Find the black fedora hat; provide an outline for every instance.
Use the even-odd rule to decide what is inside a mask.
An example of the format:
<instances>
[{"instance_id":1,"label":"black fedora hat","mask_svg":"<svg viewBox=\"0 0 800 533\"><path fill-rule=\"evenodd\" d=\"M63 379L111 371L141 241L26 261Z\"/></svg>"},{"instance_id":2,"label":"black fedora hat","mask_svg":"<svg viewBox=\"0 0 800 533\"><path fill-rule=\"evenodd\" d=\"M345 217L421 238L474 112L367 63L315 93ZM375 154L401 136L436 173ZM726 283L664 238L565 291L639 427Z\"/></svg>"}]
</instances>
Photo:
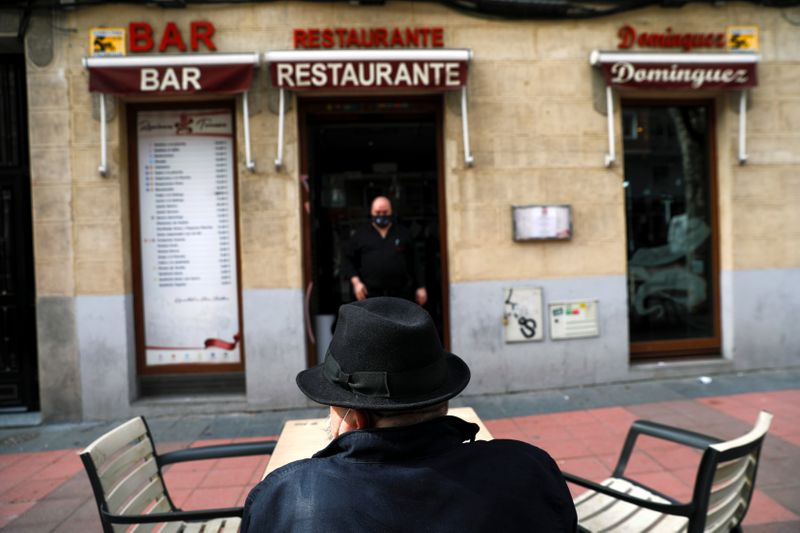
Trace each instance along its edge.
<instances>
[{"instance_id":1,"label":"black fedora hat","mask_svg":"<svg viewBox=\"0 0 800 533\"><path fill-rule=\"evenodd\" d=\"M405 410L433 405L454 397L466 387L470 378L470 371L463 360L443 349L431 317L423 308L407 300L388 297L377 297L341 306L337 325L323 364L301 372L297 376L297 383L302 392L311 399L321 404L363 409L386 410Z\"/></svg>"}]
</instances>

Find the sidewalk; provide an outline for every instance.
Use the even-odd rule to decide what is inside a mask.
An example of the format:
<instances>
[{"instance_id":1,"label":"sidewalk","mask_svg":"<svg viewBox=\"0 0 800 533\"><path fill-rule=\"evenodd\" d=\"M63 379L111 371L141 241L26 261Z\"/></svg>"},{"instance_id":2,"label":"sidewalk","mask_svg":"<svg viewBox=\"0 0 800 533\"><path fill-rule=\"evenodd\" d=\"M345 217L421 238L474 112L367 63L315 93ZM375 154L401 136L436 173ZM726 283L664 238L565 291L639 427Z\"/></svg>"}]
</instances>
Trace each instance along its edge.
<instances>
[{"instance_id":1,"label":"sidewalk","mask_svg":"<svg viewBox=\"0 0 800 533\"><path fill-rule=\"evenodd\" d=\"M800 368L781 371L713 376L710 384L694 379L675 379L518 394L472 397L452 403L473 406L496 438L513 438L530 442L547 450L565 470L597 481L609 476L631 421L643 418L727 438L739 435L751 427L759 410L766 409L776 415L764 448L754 498L744 524L745 532L800 532ZM0 529L10 532L101 531L95 503L76 452L118 422L98 424L65 424L0 431ZM278 434L285 419L325 416L322 409L202 416L157 417L149 419L159 450L241 441ZM269 458L244 458L178 464L167 471L166 482L177 504L187 509L241 504L252 486L259 480ZM630 475L676 498L688 498L700 454L673 445L646 441L629 465Z\"/></svg>"}]
</instances>

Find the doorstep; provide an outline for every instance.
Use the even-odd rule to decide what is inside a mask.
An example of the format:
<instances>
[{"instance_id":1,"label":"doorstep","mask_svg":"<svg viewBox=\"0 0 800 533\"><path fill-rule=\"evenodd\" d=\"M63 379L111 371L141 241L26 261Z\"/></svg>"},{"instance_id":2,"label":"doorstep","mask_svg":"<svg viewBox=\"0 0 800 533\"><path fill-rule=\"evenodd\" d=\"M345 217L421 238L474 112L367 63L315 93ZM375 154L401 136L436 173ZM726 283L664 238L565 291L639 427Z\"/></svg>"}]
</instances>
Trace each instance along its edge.
<instances>
[{"instance_id":1,"label":"doorstep","mask_svg":"<svg viewBox=\"0 0 800 533\"><path fill-rule=\"evenodd\" d=\"M649 360L645 362L634 362L629 365L629 377L636 380L689 377L701 376L710 374L729 373L735 370L733 362L720 356L710 356L697 358L674 360Z\"/></svg>"}]
</instances>

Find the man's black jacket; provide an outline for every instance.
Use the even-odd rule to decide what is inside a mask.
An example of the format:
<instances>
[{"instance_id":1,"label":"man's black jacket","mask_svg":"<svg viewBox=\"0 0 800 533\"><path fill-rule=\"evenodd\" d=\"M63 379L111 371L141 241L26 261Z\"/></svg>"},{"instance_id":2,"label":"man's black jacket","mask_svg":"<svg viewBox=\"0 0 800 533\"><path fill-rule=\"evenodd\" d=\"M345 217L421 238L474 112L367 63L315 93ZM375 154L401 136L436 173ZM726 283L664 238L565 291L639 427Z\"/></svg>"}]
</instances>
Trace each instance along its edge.
<instances>
[{"instance_id":1,"label":"man's black jacket","mask_svg":"<svg viewBox=\"0 0 800 533\"><path fill-rule=\"evenodd\" d=\"M294 462L277 469L251 491L245 505L242 532L474 532L572 532L576 530L576 514L569 491L558 467L545 451L523 442L506 440L463 442L474 438L479 427L454 417L447 416L412 426L352 431L341 436L311 458Z\"/></svg>"},{"instance_id":2,"label":"man's black jacket","mask_svg":"<svg viewBox=\"0 0 800 533\"><path fill-rule=\"evenodd\" d=\"M358 228L348 241L342 259L342 277L348 281L357 274L368 289L389 290L416 289L425 286L424 270L419 263L411 233L406 227L393 223L384 238L371 224L366 224Z\"/></svg>"}]
</instances>

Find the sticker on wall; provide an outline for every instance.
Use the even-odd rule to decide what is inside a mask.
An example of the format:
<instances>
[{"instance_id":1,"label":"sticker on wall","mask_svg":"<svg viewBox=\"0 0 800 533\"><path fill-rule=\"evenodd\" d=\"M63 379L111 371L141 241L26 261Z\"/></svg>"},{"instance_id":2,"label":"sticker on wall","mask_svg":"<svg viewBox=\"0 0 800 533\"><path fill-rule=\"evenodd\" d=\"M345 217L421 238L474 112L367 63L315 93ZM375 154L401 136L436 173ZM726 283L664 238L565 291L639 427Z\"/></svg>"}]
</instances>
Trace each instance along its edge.
<instances>
[{"instance_id":1,"label":"sticker on wall","mask_svg":"<svg viewBox=\"0 0 800 533\"><path fill-rule=\"evenodd\" d=\"M728 26L726 33L726 47L729 51L740 52L757 52L759 48L759 42L758 35L759 31L758 26Z\"/></svg>"},{"instance_id":2,"label":"sticker on wall","mask_svg":"<svg viewBox=\"0 0 800 533\"><path fill-rule=\"evenodd\" d=\"M598 304L597 300L575 300L573 301L552 302L548 304L548 314L550 325L550 335L553 340L582 338L599 336Z\"/></svg>"},{"instance_id":3,"label":"sticker on wall","mask_svg":"<svg viewBox=\"0 0 800 533\"><path fill-rule=\"evenodd\" d=\"M90 40L89 43L90 55L97 57L105 57L126 56L125 39L125 28L91 28L89 36Z\"/></svg>"},{"instance_id":4,"label":"sticker on wall","mask_svg":"<svg viewBox=\"0 0 800 533\"><path fill-rule=\"evenodd\" d=\"M543 341L542 289L537 287L517 287L504 289L504 311L503 320L506 342L520 342Z\"/></svg>"}]
</instances>

